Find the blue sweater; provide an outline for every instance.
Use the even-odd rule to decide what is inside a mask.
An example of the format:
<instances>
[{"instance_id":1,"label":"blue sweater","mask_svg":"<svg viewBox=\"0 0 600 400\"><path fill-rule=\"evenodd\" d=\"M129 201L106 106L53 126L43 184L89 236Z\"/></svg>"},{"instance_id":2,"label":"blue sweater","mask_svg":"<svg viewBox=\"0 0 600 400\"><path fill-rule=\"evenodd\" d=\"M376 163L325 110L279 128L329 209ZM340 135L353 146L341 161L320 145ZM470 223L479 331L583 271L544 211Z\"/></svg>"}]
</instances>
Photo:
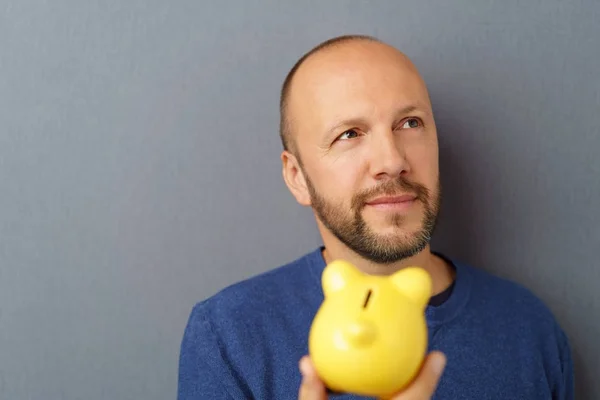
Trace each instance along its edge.
<instances>
[{"instance_id":1,"label":"blue sweater","mask_svg":"<svg viewBox=\"0 0 600 400\"><path fill-rule=\"evenodd\" d=\"M301 378L298 368L298 360L308 352L307 338L312 320L323 299L320 278L325 265L320 248L286 265L227 287L194 307L186 327L181 346L178 388L178 400L219 400L244 399L279 400L296 399ZM438 307L428 306L426 312L429 334L429 348L443 351L449 360L433 399L438 400L482 400L495 399L526 400L573 399L573 366L567 338L546 306L528 290L516 284L459 262L451 261L457 273L454 288L448 300ZM334 397L341 400L364 398L347 394Z\"/></svg>"}]
</instances>

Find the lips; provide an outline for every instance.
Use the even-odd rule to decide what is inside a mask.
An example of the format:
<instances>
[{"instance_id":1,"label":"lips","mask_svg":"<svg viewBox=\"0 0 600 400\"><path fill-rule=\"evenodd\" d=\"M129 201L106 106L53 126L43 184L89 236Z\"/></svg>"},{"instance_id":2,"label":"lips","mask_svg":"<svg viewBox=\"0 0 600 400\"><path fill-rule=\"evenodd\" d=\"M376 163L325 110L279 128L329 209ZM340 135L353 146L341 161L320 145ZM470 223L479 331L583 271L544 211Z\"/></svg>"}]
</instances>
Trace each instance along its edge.
<instances>
[{"instance_id":1,"label":"lips","mask_svg":"<svg viewBox=\"0 0 600 400\"><path fill-rule=\"evenodd\" d=\"M367 202L366 205L384 205L388 204L390 205L410 202L415 200L417 197L416 195L406 194L405 195L389 196L382 196Z\"/></svg>"}]
</instances>

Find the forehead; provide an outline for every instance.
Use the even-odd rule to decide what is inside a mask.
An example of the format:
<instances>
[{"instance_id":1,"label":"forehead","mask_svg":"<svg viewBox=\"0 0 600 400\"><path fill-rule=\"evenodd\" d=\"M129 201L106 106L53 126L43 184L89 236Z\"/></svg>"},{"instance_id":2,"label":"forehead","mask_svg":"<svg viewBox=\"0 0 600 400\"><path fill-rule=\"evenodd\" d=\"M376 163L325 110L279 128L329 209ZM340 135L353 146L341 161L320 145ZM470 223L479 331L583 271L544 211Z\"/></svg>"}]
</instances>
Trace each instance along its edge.
<instances>
[{"instance_id":1,"label":"forehead","mask_svg":"<svg viewBox=\"0 0 600 400\"><path fill-rule=\"evenodd\" d=\"M397 50L387 45L374 42L360 42L347 44L324 50L310 57L298 70L293 82L290 97L290 115L295 126L302 127L301 131L317 131L336 118L359 117L363 118L389 115L400 109L410 106L415 106L428 113L430 106L429 97L424 83L417 70L407 57Z\"/></svg>"}]
</instances>

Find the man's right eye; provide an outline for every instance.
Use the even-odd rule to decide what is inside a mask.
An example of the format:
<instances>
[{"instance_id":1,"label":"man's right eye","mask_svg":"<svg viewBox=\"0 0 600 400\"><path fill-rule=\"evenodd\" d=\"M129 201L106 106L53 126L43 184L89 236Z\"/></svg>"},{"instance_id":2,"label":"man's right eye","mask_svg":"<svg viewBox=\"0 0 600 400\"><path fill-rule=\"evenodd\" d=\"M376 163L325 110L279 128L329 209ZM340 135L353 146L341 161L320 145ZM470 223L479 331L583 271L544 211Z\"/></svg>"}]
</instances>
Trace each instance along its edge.
<instances>
[{"instance_id":1,"label":"man's right eye","mask_svg":"<svg viewBox=\"0 0 600 400\"><path fill-rule=\"evenodd\" d=\"M346 140L348 139L352 139L358 136L358 134L354 129L350 129L341 134L338 139Z\"/></svg>"}]
</instances>

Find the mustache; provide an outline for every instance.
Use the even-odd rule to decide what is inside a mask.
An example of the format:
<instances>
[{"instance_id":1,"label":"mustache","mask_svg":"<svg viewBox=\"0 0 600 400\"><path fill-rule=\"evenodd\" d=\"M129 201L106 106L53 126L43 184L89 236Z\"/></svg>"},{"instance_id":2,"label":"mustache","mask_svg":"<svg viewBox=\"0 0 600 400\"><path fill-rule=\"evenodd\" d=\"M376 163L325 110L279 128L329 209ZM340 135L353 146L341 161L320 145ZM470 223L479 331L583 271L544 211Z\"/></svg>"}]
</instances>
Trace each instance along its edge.
<instances>
[{"instance_id":1,"label":"mustache","mask_svg":"<svg viewBox=\"0 0 600 400\"><path fill-rule=\"evenodd\" d=\"M425 203L428 201L430 192L424 185L414 182L412 182L403 177L399 177L396 179L388 180L372 188L362 191L353 198L352 203L352 207L355 211L361 209L368 201L374 197L384 195L391 196L399 194L414 194L418 200Z\"/></svg>"}]
</instances>

